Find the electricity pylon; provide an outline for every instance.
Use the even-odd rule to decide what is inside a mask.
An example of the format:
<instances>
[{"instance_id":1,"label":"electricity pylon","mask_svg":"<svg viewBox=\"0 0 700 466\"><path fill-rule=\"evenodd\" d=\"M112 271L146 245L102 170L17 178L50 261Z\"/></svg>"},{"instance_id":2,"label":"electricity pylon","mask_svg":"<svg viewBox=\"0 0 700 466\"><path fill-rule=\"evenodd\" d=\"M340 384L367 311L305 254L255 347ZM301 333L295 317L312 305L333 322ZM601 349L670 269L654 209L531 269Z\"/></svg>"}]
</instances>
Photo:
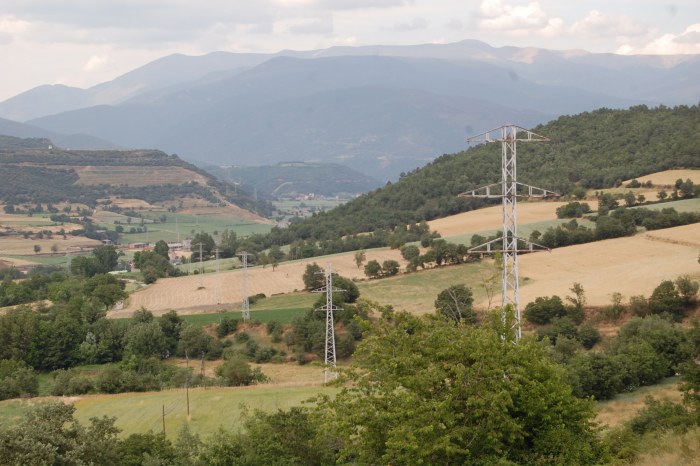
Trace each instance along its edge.
<instances>
[{"instance_id":1,"label":"electricity pylon","mask_svg":"<svg viewBox=\"0 0 700 466\"><path fill-rule=\"evenodd\" d=\"M244 322L249 321L250 319L249 299L248 292L248 256L252 255L244 251L236 255L241 256L243 268L242 293L243 291L242 315Z\"/></svg>"},{"instance_id":2,"label":"electricity pylon","mask_svg":"<svg viewBox=\"0 0 700 466\"><path fill-rule=\"evenodd\" d=\"M343 292L344 290L333 287L332 280L332 264L329 262L326 267L325 272L325 285L319 289L312 292L322 292L326 294L326 305L315 310L320 311L326 311L325 354L324 367L324 383L337 378L336 361L336 349L334 331L334 321L333 312L341 309L333 305L333 291Z\"/></svg>"},{"instance_id":3,"label":"electricity pylon","mask_svg":"<svg viewBox=\"0 0 700 466\"><path fill-rule=\"evenodd\" d=\"M469 252L493 252L491 246L501 241L502 267L502 308L504 323L506 318L506 307L511 305L515 314L514 331L516 341L521 338L521 319L519 302L518 252L532 252L538 249L548 250L550 249L517 236L517 198L542 198L560 196L555 192L517 182L517 141L530 142L550 141L547 138L515 125L506 125L466 139L469 143L494 142L502 142L502 175L501 182L459 194L460 197L484 198L502 198L502 219L503 233L502 238L495 239L470 249Z\"/></svg>"}]
</instances>

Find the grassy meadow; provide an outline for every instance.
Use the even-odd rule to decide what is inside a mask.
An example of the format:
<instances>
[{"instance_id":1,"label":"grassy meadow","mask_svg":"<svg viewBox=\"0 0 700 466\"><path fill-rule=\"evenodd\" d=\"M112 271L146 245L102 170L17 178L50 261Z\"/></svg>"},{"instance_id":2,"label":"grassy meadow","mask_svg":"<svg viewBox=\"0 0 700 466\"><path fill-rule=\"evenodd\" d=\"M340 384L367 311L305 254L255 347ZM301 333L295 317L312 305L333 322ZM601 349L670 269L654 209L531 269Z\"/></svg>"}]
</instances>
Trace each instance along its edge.
<instances>
[{"instance_id":1,"label":"grassy meadow","mask_svg":"<svg viewBox=\"0 0 700 466\"><path fill-rule=\"evenodd\" d=\"M194 433L206 437L221 428L236 430L241 426L245 412L256 410L273 411L301 405L304 401L319 394L333 395L338 389L318 385L313 386L282 387L263 385L252 387L229 387L194 388L189 390L190 414L187 414L187 395L184 389L176 389L159 392L131 393L112 395L95 395L61 398L66 401L74 403L76 410L76 418L83 424L89 424L89 418L107 416L116 417L116 426L122 430L122 435L128 435L132 433L163 432L163 409L165 413L165 429L167 437L174 438L182 427L187 424ZM47 398L38 398L27 400L7 400L0 403L0 426L12 425L18 419L25 414L28 408Z\"/></svg>"}]
</instances>

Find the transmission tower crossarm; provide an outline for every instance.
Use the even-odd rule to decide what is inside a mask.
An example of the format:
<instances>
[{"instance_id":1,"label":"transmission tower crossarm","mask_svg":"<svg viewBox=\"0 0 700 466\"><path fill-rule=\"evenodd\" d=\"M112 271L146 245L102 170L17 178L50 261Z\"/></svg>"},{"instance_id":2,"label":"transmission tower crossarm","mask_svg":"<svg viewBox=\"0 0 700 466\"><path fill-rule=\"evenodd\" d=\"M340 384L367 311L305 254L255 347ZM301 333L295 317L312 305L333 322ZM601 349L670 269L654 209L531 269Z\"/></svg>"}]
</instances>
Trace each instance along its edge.
<instances>
[{"instance_id":1,"label":"transmission tower crossarm","mask_svg":"<svg viewBox=\"0 0 700 466\"><path fill-rule=\"evenodd\" d=\"M467 143L503 142L506 141L549 141L549 138L548 138L516 125L504 125L502 126L471 137L467 138ZM521 134L525 132L525 137L518 137L518 134Z\"/></svg>"},{"instance_id":2,"label":"transmission tower crossarm","mask_svg":"<svg viewBox=\"0 0 700 466\"><path fill-rule=\"evenodd\" d=\"M521 242L526 244L527 248L523 249L518 247L505 250L493 248L492 245L502 244L503 240L503 236L500 236L491 240L471 248L466 251L469 253L489 253L498 251L505 252L524 252L545 251L551 251L551 249L545 246L532 242L527 239L520 237L510 237L519 243Z\"/></svg>"}]
</instances>

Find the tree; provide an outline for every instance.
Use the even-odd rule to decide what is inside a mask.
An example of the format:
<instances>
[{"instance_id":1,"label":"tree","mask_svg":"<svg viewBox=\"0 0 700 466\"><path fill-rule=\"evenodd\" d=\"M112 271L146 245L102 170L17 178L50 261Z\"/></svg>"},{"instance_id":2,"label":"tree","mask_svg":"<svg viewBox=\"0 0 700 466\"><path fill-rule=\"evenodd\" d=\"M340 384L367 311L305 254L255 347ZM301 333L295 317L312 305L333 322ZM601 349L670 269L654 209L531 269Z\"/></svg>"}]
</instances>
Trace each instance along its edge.
<instances>
[{"instance_id":1,"label":"tree","mask_svg":"<svg viewBox=\"0 0 700 466\"><path fill-rule=\"evenodd\" d=\"M660 283L654 290L649 300L649 308L652 314L661 314L666 313L672 316L678 320L682 319L684 313L683 302L680 295L676 289L674 283L668 279Z\"/></svg>"},{"instance_id":2,"label":"tree","mask_svg":"<svg viewBox=\"0 0 700 466\"><path fill-rule=\"evenodd\" d=\"M134 355L141 358L147 358L153 356L161 358L166 356L166 352L168 347L168 343L158 322L153 321L146 323L138 323L129 328L124 336L124 347L125 353Z\"/></svg>"},{"instance_id":3,"label":"tree","mask_svg":"<svg viewBox=\"0 0 700 466\"><path fill-rule=\"evenodd\" d=\"M194 254L199 254L200 248L200 244L203 257L208 257L212 255L212 253L216 246L215 240L213 238L209 233L204 232L200 232L195 234L191 242L192 250Z\"/></svg>"},{"instance_id":4,"label":"tree","mask_svg":"<svg viewBox=\"0 0 700 466\"><path fill-rule=\"evenodd\" d=\"M364 271L365 275L369 278L379 278L381 275L381 270L382 270L381 266L377 260L372 260L367 263L364 267Z\"/></svg>"},{"instance_id":5,"label":"tree","mask_svg":"<svg viewBox=\"0 0 700 466\"><path fill-rule=\"evenodd\" d=\"M163 240L162 239L157 241L154 247L154 251L157 255L158 254L167 260L169 260L169 247L167 243Z\"/></svg>"},{"instance_id":6,"label":"tree","mask_svg":"<svg viewBox=\"0 0 700 466\"><path fill-rule=\"evenodd\" d=\"M473 308L473 295L472 290L464 285L453 285L439 293L435 302L435 307L438 313L448 320L453 321L457 323L463 321L469 323L476 323L476 314Z\"/></svg>"},{"instance_id":7,"label":"tree","mask_svg":"<svg viewBox=\"0 0 700 466\"><path fill-rule=\"evenodd\" d=\"M97 247L93 251L93 255L97 261L98 269L97 273L106 273L115 269L118 261L118 254L116 248L110 245L105 245Z\"/></svg>"},{"instance_id":8,"label":"tree","mask_svg":"<svg viewBox=\"0 0 700 466\"><path fill-rule=\"evenodd\" d=\"M560 297L555 295L551 297L537 297L534 302L528 303L525 308L524 315L529 322L540 325L548 324L553 318L566 315L566 310Z\"/></svg>"},{"instance_id":9,"label":"tree","mask_svg":"<svg viewBox=\"0 0 700 466\"><path fill-rule=\"evenodd\" d=\"M92 418L88 426L84 427L74 418L75 406L59 401L53 401L36 405L28 412L27 417L11 427L0 430L0 464L9 465L76 465L99 464L121 464L114 448L119 441L117 437L119 430L114 426L115 418Z\"/></svg>"},{"instance_id":10,"label":"tree","mask_svg":"<svg viewBox=\"0 0 700 466\"><path fill-rule=\"evenodd\" d=\"M404 245L400 251L402 256L406 261L410 261L416 258L420 255L420 249L415 245Z\"/></svg>"},{"instance_id":11,"label":"tree","mask_svg":"<svg viewBox=\"0 0 700 466\"><path fill-rule=\"evenodd\" d=\"M355 262L358 269L362 266L362 264L366 259L366 255L364 251L356 251L354 255Z\"/></svg>"},{"instance_id":12,"label":"tree","mask_svg":"<svg viewBox=\"0 0 700 466\"><path fill-rule=\"evenodd\" d=\"M388 276L392 276L398 274L400 267L399 263L395 260L385 260L382 264L382 274Z\"/></svg>"},{"instance_id":13,"label":"tree","mask_svg":"<svg viewBox=\"0 0 700 466\"><path fill-rule=\"evenodd\" d=\"M57 253L59 248L58 244L54 243L53 245L52 243L51 250L52 254L56 254Z\"/></svg>"},{"instance_id":14,"label":"tree","mask_svg":"<svg viewBox=\"0 0 700 466\"><path fill-rule=\"evenodd\" d=\"M259 368L252 369L244 355L238 353L234 353L225 359L224 363L216 369L216 375L222 378L226 385L231 386L251 385L259 382L263 382L268 379Z\"/></svg>"},{"instance_id":15,"label":"tree","mask_svg":"<svg viewBox=\"0 0 700 466\"><path fill-rule=\"evenodd\" d=\"M325 280L322 268L315 262L311 264L307 264L305 271L303 275L303 281L305 286L305 290L310 291L317 290L325 286Z\"/></svg>"},{"instance_id":16,"label":"tree","mask_svg":"<svg viewBox=\"0 0 700 466\"><path fill-rule=\"evenodd\" d=\"M636 201L636 197L632 191L628 191L624 196L623 198L627 207L632 207L635 205Z\"/></svg>"},{"instance_id":17,"label":"tree","mask_svg":"<svg viewBox=\"0 0 700 466\"><path fill-rule=\"evenodd\" d=\"M598 464L601 460L596 430L593 425L594 409L592 401L574 398L560 366L549 359L543 346L529 338L524 338L516 345L502 339L497 331L402 314L368 325L371 334L359 344L352 360L356 370L348 374L352 382L335 397L321 400L319 416L324 424L323 430L334 433L338 438L334 443L339 449L338 463L369 464Z\"/></svg>"},{"instance_id":18,"label":"tree","mask_svg":"<svg viewBox=\"0 0 700 466\"><path fill-rule=\"evenodd\" d=\"M38 254L42 249L41 245L35 244L33 247L35 254Z\"/></svg>"}]
</instances>

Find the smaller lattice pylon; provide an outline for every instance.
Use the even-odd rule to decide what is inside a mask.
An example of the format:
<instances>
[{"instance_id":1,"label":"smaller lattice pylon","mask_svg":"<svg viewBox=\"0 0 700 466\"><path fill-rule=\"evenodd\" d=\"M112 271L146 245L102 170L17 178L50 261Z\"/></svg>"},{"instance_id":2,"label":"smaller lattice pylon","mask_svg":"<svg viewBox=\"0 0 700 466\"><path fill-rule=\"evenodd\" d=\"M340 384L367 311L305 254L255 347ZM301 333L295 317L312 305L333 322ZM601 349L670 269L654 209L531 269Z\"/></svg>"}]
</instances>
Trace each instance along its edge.
<instances>
[{"instance_id":1,"label":"smaller lattice pylon","mask_svg":"<svg viewBox=\"0 0 700 466\"><path fill-rule=\"evenodd\" d=\"M328 263L324 272L317 272L325 274L325 282L323 287L312 291L313 292L326 294L326 304L316 310L326 312L326 320L324 370L324 384L337 378L335 334L333 313L341 309L333 304L333 292L342 292L346 290L333 287L332 280L333 275L331 263Z\"/></svg>"},{"instance_id":2,"label":"smaller lattice pylon","mask_svg":"<svg viewBox=\"0 0 700 466\"><path fill-rule=\"evenodd\" d=\"M527 239L520 237L514 237L517 241L517 247L505 250L502 248L494 248L493 245L502 245L503 241L503 237L498 237L494 239L468 249L467 253L487 253L504 252L515 253L513 252L521 253L525 253L541 251L545 251L552 252L549 247L532 242ZM522 243L526 244L524 248L519 247Z\"/></svg>"},{"instance_id":3,"label":"smaller lattice pylon","mask_svg":"<svg viewBox=\"0 0 700 466\"><path fill-rule=\"evenodd\" d=\"M248 257L253 254L243 251L237 255L241 257L243 269L242 290L243 295L242 308L242 315L244 322L250 321L250 315L248 289Z\"/></svg>"}]
</instances>

